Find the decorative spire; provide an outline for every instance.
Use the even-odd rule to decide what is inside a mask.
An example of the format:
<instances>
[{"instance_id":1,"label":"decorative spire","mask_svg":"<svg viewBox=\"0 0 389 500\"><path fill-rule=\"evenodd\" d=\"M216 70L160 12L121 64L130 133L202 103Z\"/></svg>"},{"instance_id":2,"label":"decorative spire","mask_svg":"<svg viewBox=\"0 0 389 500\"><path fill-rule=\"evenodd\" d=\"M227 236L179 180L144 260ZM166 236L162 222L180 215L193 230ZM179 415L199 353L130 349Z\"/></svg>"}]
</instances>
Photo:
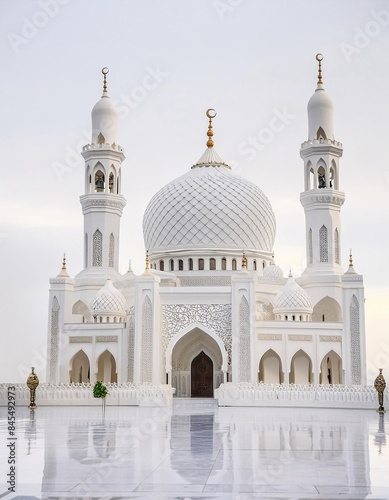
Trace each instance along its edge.
<instances>
[{"instance_id":1,"label":"decorative spire","mask_svg":"<svg viewBox=\"0 0 389 500\"><path fill-rule=\"evenodd\" d=\"M247 260L244 249L243 251L242 262L242 269L246 270L247 268Z\"/></svg>"},{"instance_id":2,"label":"decorative spire","mask_svg":"<svg viewBox=\"0 0 389 500\"><path fill-rule=\"evenodd\" d=\"M145 270L143 274L143 276L152 276L152 273L150 269L150 262L149 257L148 250L146 250L145 266Z\"/></svg>"},{"instance_id":3,"label":"decorative spire","mask_svg":"<svg viewBox=\"0 0 389 500\"><path fill-rule=\"evenodd\" d=\"M290 267L289 272L289 273L288 277L291 278L293 277L293 275Z\"/></svg>"},{"instance_id":4,"label":"decorative spire","mask_svg":"<svg viewBox=\"0 0 389 500\"><path fill-rule=\"evenodd\" d=\"M106 75L109 73L109 69L107 67L103 67L105 68L102 68L102 74L104 75L103 90L103 95L107 93L107 79Z\"/></svg>"},{"instance_id":5,"label":"decorative spire","mask_svg":"<svg viewBox=\"0 0 389 500\"><path fill-rule=\"evenodd\" d=\"M347 272L344 274L357 274L353 266L352 250L350 248L349 262L349 266Z\"/></svg>"},{"instance_id":6,"label":"decorative spire","mask_svg":"<svg viewBox=\"0 0 389 500\"><path fill-rule=\"evenodd\" d=\"M206 115L209 119L208 131L207 132L208 140L206 144L208 148L212 148L214 146L214 142L212 138L213 137L212 120L212 119L216 117L217 113L214 109L211 108L206 111Z\"/></svg>"},{"instance_id":7,"label":"decorative spire","mask_svg":"<svg viewBox=\"0 0 389 500\"><path fill-rule=\"evenodd\" d=\"M322 77L322 68L321 63L323 59L323 55L319 53L317 54L316 55L316 59L318 62L318 79L317 84L323 84Z\"/></svg>"},{"instance_id":8,"label":"decorative spire","mask_svg":"<svg viewBox=\"0 0 389 500\"><path fill-rule=\"evenodd\" d=\"M66 263L66 256L64 252L62 263L62 268L60 274L59 273L58 277L69 277L68 272L67 274Z\"/></svg>"}]
</instances>

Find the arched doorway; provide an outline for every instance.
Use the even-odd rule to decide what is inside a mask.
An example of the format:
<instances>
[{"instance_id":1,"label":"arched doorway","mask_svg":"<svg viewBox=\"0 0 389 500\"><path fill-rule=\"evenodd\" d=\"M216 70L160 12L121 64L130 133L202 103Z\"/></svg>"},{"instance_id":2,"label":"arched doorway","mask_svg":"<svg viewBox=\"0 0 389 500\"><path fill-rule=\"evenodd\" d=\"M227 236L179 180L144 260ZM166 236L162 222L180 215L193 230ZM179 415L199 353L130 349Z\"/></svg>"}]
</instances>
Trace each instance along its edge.
<instances>
[{"instance_id":1,"label":"arched doorway","mask_svg":"<svg viewBox=\"0 0 389 500\"><path fill-rule=\"evenodd\" d=\"M275 384L283 383L283 379L282 364L281 360L279 356L276 352L271 349L269 349L261 358L259 365L259 369L258 378L259 382Z\"/></svg>"},{"instance_id":2,"label":"arched doorway","mask_svg":"<svg viewBox=\"0 0 389 500\"><path fill-rule=\"evenodd\" d=\"M168 375L168 380L175 389L175 397L214 397L213 391L218 388L223 381L223 377L228 368L228 355L221 339L211 332L205 332L201 325L193 325L185 330L173 337L167 348L166 355L166 371ZM193 373L193 362L196 366L195 359L204 352L204 358L208 364L205 366L207 375L212 372L212 385L204 381L198 383L213 387L209 392L209 396L204 396L198 392L197 396L192 394L192 376L198 376L201 374ZM206 359L209 358L211 365Z\"/></svg>"},{"instance_id":3,"label":"arched doorway","mask_svg":"<svg viewBox=\"0 0 389 500\"><path fill-rule=\"evenodd\" d=\"M296 352L291 361L291 368L289 376L289 383L300 384L304 385L313 383L312 362L310 358L302 349Z\"/></svg>"},{"instance_id":4,"label":"arched doorway","mask_svg":"<svg viewBox=\"0 0 389 500\"><path fill-rule=\"evenodd\" d=\"M210 357L205 354L202 350L192 361L191 366L191 397L213 397L213 363Z\"/></svg>"},{"instance_id":5,"label":"arched doorway","mask_svg":"<svg viewBox=\"0 0 389 500\"><path fill-rule=\"evenodd\" d=\"M88 358L84 351L80 349L73 357L70 364L70 383L90 383L90 363Z\"/></svg>"},{"instance_id":6,"label":"arched doorway","mask_svg":"<svg viewBox=\"0 0 389 500\"><path fill-rule=\"evenodd\" d=\"M324 356L321 365L320 380L320 384L326 385L335 384L342 384L342 361L339 355L332 350Z\"/></svg>"},{"instance_id":7,"label":"arched doorway","mask_svg":"<svg viewBox=\"0 0 389 500\"><path fill-rule=\"evenodd\" d=\"M117 382L116 363L114 356L106 349L99 357L97 363L97 367L96 380L103 382L114 383L112 382Z\"/></svg>"}]
</instances>

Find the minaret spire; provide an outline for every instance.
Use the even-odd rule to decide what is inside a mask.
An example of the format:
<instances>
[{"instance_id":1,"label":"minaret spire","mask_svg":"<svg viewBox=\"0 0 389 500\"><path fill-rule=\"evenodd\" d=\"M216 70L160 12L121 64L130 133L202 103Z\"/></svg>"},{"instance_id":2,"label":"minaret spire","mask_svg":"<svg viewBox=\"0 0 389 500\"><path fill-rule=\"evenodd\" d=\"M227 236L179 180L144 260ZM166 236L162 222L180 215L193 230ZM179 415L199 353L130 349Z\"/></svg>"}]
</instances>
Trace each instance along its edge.
<instances>
[{"instance_id":1,"label":"minaret spire","mask_svg":"<svg viewBox=\"0 0 389 500\"><path fill-rule=\"evenodd\" d=\"M323 84L322 77L322 65L321 63L324 57L323 56L321 53L317 53L319 54L316 54L316 59L318 62L318 79L317 84L319 85Z\"/></svg>"},{"instance_id":2,"label":"minaret spire","mask_svg":"<svg viewBox=\"0 0 389 500\"><path fill-rule=\"evenodd\" d=\"M104 77L103 84L103 96L107 94L107 74L109 73L109 69L107 67L103 67L102 69L103 79Z\"/></svg>"},{"instance_id":3,"label":"minaret spire","mask_svg":"<svg viewBox=\"0 0 389 500\"><path fill-rule=\"evenodd\" d=\"M214 109L211 108L206 111L206 115L209 119L208 131L207 132L208 139L207 144L206 142L207 147L211 148L214 146L214 142L212 138L214 134L213 132L212 123L212 119L216 117L217 113Z\"/></svg>"},{"instance_id":4,"label":"minaret spire","mask_svg":"<svg viewBox=\"0 0 389 500\"><path fill-rule=\"evenodd\" d=\"M341 266L341 207L345 200L345 195L340 189L340 159L343 153L343 148L341 143L335 140L333 129L333 104L323 87L323 80L322 67L323 55L318 53L315 58L318 64L317 86L308 103L308 140L301 145L300 155L304 162L304 190L299 197L305 211L306 227L306 242L307 264L306 272L312 276L327 275L339 275L343 273Z\"/></svg>"}]
</instances>

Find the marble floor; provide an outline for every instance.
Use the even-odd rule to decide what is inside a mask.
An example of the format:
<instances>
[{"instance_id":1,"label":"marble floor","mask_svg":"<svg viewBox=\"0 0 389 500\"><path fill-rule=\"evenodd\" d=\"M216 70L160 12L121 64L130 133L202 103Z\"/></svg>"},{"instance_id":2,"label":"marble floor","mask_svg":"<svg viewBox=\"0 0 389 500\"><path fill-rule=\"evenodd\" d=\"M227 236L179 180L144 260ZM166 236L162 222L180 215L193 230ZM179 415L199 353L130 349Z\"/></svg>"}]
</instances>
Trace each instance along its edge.
<instances>
[{"instance_id":1,"label":"marble floor","mask_svg":"<svg viewBox=\"0 0 389 500\"><path fill-rule=\"evenodd\" d=\"M269 408L218 408L214 400L196 399L188 400L176 399L172 408L107 407L104 419L100 407L40 407L32 413L26 408L16 408L16 493L7 492L6 475L9 471L7 408L0 408L0 498L31 499L118 499L135 498L160 499L307 499L389 499L389 451L386 440L385 423L373 410Z\"/></svg>"}]
</instances>

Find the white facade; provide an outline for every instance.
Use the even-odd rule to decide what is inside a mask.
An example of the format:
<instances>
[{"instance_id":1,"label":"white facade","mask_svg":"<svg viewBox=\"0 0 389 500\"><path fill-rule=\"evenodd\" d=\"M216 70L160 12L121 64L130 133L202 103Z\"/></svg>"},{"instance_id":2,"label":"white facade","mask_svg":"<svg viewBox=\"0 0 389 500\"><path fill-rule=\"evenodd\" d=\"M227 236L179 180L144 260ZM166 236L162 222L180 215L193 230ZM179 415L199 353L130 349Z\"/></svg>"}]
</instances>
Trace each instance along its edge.
<instances>
[{"instance_id":1,"label":"white facade","mask_svg":"<svg viewBox=\"0 0 389 500\"><path fill-rule=\"evenodd\" d=\"M85 163L85 190L80 199L84 218L84 268L74 279L67 275L65 261L60 275L50 280L47 380L54 383L109 382L173 386L180 397L212 397L221 384L245 382L249 383L338 384L361 385L366 384L363 277L355 272L351 261L346 274L341 268L341 209L346 197L340 189L340 163L343 145L334 139L332 102L324 90L320 72L317 88L308 105L309 137L301 146L303 190L300 197L306 216L307 267L300 278L286 277L274 263L275 218L269 201L257 186L234 174L215 151L211 117L209 121L207 149L198 162L187 172L161 189L151 200L145 212L143 223L145 246L148 253L145 274L136 277L130 269L124 276L118 273L120 220L126 202L121 193L124 150L116 144L116 114L108 96L105 83L102 97L92 112L92 142L83 148Z\"/></svg>"}]
</instances>

